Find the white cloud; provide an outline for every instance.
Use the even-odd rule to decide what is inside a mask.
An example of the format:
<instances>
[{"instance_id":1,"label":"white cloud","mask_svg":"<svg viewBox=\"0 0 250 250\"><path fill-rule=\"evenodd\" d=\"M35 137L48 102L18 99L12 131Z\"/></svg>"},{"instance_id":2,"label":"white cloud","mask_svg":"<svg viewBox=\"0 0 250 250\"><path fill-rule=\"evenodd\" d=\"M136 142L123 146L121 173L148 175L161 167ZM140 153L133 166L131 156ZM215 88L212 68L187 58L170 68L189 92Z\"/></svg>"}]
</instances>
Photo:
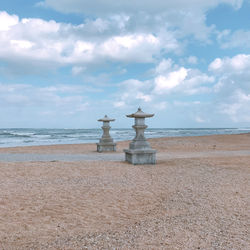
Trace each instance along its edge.
<instances>
[{"instance_id":1,"label":"white cloud","mask_svg":"<svg viewBox=\"0 0 250 250\"><path fill-rule=\"evenodd\" d=\"M215 6L221 3L231 4L234 8L240 8L242 4L243 0L202 0L204 1L196 0L189 0L188 2L185 0L165 1L159 0L138 0L133 2L125 0L115 0L117 1L109 0L104 1L98 0L94 0L90 1L86 0L45 0L44 5L66 13L70 12L74 12L97 15L115 13L132 13L140 11L152 13L158 12L163 12L169 9L178 9L185 10L194 8L195 9L207 9Z\"/></svg>"},{"instance_id":2,"label":"white cloud","mask_svg":"<svg viewBox=\"0 0 250 250\"><path fill-rule=\"evenodd\" d=\"M207 43L210 42L209 37L211 33L215 28L214 26L208 27L206 24L206 13L211 9L216 7L221 4L227 4L238 10L242 6L243 0L188 0L190 1L182 0L171 1L155 0L157 1L149 0L139 0L135 1L121 0L108 0L104 1L100 0L95 0L91 1L85 0L44 0L42 6L49 7L61 12L70 13L74 12L92 16L105 18L112 15L121 16L126 16L127 19L122 28L134 32L138 27L142 30L153 32L160 27L169 27L177 29L178 37L184 37L191 34L197 39ZM101 27L108 28L101 21Z\"/></svg>"},{"instance_id":3,"label":"white cloud","mask_svg":"<svg viewBox=\"0 0 250 250\"><path fill-rule=\"evenodd\" d=\"M115 36L109 39L99 46L99 51L100 55L117 60L127 61L144 62L153 62L153 55L158 54L161 48L161 43L160 39L150 34L135 34L137 35Z\"/></svg>"},{"instance_id":4,"label":"white cloud","mask_svg":"<svg viewBox=\"0 0 250 250\"><path fill-rule=\"evenodd\" d=\"M227 57L222 59L220 58L216 58L209 66L209 70L215 72L215 73L219 73L224 72L222 73L228 72L228 74L233 73L240 73L250 68L250 55L244 54L240 54L231 58Z\"/></svg>"},{"instance_id":5,"label":"white cloud","mask_svg":"<svg viewBox=\"0 0 250 250\"><path fill-rule=\"evenodd\" d=\"M76 113L81 111L88 106L88 102L84 94L89 90L85 87L74 85L62 85L42 87L38 87L30 85L18 84L0 84L0 106L6 108L12 107L18 109L22 108L29 109L36 109L40 110L53 109L54 113L59 112L61 113L67 110L71 110Z\"/></svg>"},{"instance_id":6,"label":"white cloud","mask_svg":"<svg viewBox=\"0 0 250 250\"><path fill-rule=\"evenodd\" d=\"M211 85L215 82L215 78L199 71L200 70L194 69L192 69L187 72L189 73L187 78L184 83L183 90L184 93L189 95L200 94L208 93L212 91L213 85Z\"/></svg>"},{"instance_id":7,"label":"white cloud","mask_svg":"<svg viewBox=\"0 0 250 250\"><path fill-rule=\"evenodd\" d=\"M162 59L160 63L157 65L155 70L156 74L160 74L170 71L168 70L172 70L173 63L172 59L168 58L169 59Z\"/></svg>"},{"instance_id":8,"label":"white cloud","mask_svg":"<svg viewBox=\"0 0 250 250\"><path fill-rule=\"evenodd\" d=\"M16 26L14 25L18 24L19 20L18 16L14 15L9 15L7 12L3 11L4 12L0 12L0 31L7 31L11 29L11 27Z\"/></svg>"},{"instance_id":9,"label":"white cloud","mask_svg":"<svg viewBox=\"0 0 250 250\"><path fill-rule=\"evenodd\" d=\"M217 38L218 41L221 47L221 48L225 49L240 48L250 48L250 31L248 30L237 30L233 32L230 30L223 30L223 31L218 33Z\"/></svg>"},{"instance_id":10,"label":"white cloud","mask_svg":"<svg viewBox=\"0 0 250 250\"><path fill-rule=\"evenodd\" d=\"M187 56L189 57L184 57L183 59L183 57L179 59L179 63L183 65L196 65L198 63L199 59L195 56Z\"/></svg>"},{"instance_id":11,"label":"white cloud","mask_svg":"<svg viewBox=\"0 0 250 250\"><path fill-rule=\"evenodd\" d=\"M209 70L214 71L220 70L221 69L223 64L221 59L220 58L216 58L209 66Z\"/></svg>"},{"instance_id":12,"label":"white cloud","mask_svg":"<svg viewBox=\"0 0 250 250\"><path fill-rule=\"evenodd\" d=\"M32 42L25 40L10 40L10 44L12 45L13 49L21 50L24 49L30 49L34 44Z\"/></svg>"},{"instance_id":13,"label":"white cloud","mask_svg":"<svg viewBox=\"0 0 250 250\"><path fill-rule=\"evenodd\" d=\"M167 108L168 104L166 101L163 101L153 104L153 108L157 110L165 110Z\"/></svg>"},{"instance_id":14,"label":"white cloud","mask_svg":"<svg viewBox=\"0 0 250 250\"><path fill-rule=\"evenodd\" d=\"M216 94L215 106L217 111L222 114L227 115L232 121L237 122L249 122L250 120L249 116L250 112L250 83L249 85L250 77L250 55L246 54L239 54L231 58L228 57L215 59L209 66L210 71L216 74L217 84L213 87Z\"/></svg>"},{"instance_id":15,"label":"white cloud","mask_svg":"<svg viewBox=\"0 0 250 250\"><path fill-rule=\"evenodd\" d=\"M229 116L232 121L237 122L250 122L250 93L247 94L240 90L235 90L237 91L233 92L226 103L220 103L219 107L219 111L223 114L225 114Z\"/></svg>"},{"instance_id":16,"label":"white cloud","mask_svg":"<svg viewBox=\"0 0 250 250\"><path fill-rule=\"evenodd\" d=\"M237 8L241 6L242 1L234 0L191 1L187 4L185 0L169 1L137 1L136 3L122 0L105 2L101 1L80 1L76 0L70 1L63 0L59 1L48 0L39 6L48 6L67 11L81 11L86 10L100 16L84 20L84 23L77 25L47 21L37 18L26 18L20 19L15 15L10 15L5 12L0 12L0 59L8 65L2 72L29 74L31 66L36 74L64 66L72 66L72 74L77 75L83 72L82 68L86 69L92 65L101 65L109 62L155 63L165 54L171 52L177 54L181 53L186 45L181 41L191 34L204 42L209 42L209 37L214 27L206 27L206 11L222 2ZM197 59L194 55L186 59L189 64L197 64ZM163 82L165 75L158 78L159 85ZM101 13L113 12L108 16ZM165 65L159 66L158 72ZM156 10L158 15L152 15Z\"/></svg>"},{"instance_id":17,"label":"white cloud","mask_svg":"<svg viewBox=\"0 0 250 250\"><path fill-rule=\"evenodd\" d=\"M86 70L86 67L76 66L75 65L72 69L72 73L73 75L77 75L80 74Z\"/></svg>"},{"instance_id":18,"label":"white cloud","mask_svg":"<svg viewBox=\"0 0 250 250\"><path fill-rule=\"evenodd\" d=\"M173 63L172 60L162 60L156 68L155 73L156 71L156 76L154 80L154 93L160 95L169 94L174 92L179 93L190 95L199 94L210 92L212 88L210 85L214 82L214 76L208 76L207 74L203 73L196 69L180 67L180 66ZM209 86L206 86L207 83Z\"/></svg>"},{"instance_id":19,"label":"white cloud","mask_svg":"<svg viewBox=\"0 0 250 250\"><path fill-rule=\"evenodd\" d=\"M183 83L183 82L187 76L188 72L186 68L181 67L179 70L171 72L165 76L161 75L155 78L155 92L159 94L163 94L167 91L172 89Z\"/></svg>"},{"instance_id":20,"label":"white cloud","mask_svg":"<svg viewBox=\"0 0 250 250\"><path fill-rule=\"evenodd\" d=\"M198 123L202 123L206 122L206 120L198 116L196 118L195 116L195 121Z\"/></svg>"},{"instance_id":21,"label":"white cloud","mask_svg":"<svg viewBox=\"0 0 250 250\"><path fill-rule=\"evenodd\" d=\"M101 64L108 61L121 62L138 62L143 63L150 62L154 62L156 57L169 51L176 52L181 51L180 46L175 37L174 32L165 30L155 30L155 35L150 31L136 31L132 32L127 30L122 31L118 27L125 27L125 23L129 21L128 16L113 16L105 20L99 18L95 20L88 20L84 23L79 25L75 25L60 23L35 18L30 18L20 19L16 16L12 16L4 12L0 12L0 17L5 22L0 29L0 59L8 63L9 69L14 71L23 68L18 72L29 72L31 65L33 69L43 70L44 67L46 70L68 65L74 67L73 74L76 74L76 69L83 68L91 64ZM23 70L25 66L28 70Z\"/></svg>"},{"instance_id":22,"label":"white cloud","mask_svg":"<svg viewBox=\"0 0 250 250\"><path fill-rule=\"evenodd\" d=\"M136 99L140 99L144 101L144 102L148 102L152 101L152 96L143 94L144 93L138 92L136 95Z\"/></svg>"},{"instance_id":23,"label":"white cloud","mask_svg":"<svg viewBox=\"0 0 250 250\"><path fill-rule=\"evenodd\" d=\"M151 80L147 81L141 81L133 79L129 79L120 83L118 92L115 95L115 101L113 101L113 103L114 107L119 108L126 108L134 106L142 106L141 104L151 105L153 100L154 101L155 101L152 92L152 82Z\"/></svg>"},{"instance_id":24,"label":"white cloud","mask_svg":"<svg viewBox=\"0 0 250 250\"><path fill-rule=\"evenodd\" d=\"M174 101L173 104L174 106L185 107L191 106L194 105L199 105L202 103L199 101L188 102L178 101Z\"/></svg>"},{"instance_id":25,"label":"white cloud","mask_svg":"<svg viewBox=\"0 0 250 250\"><path fill-rule=\"evenodd\" d=\"M213 76L208 76L207 74L203 73L196 69L181 67L173 62L171 59L164 59L159 62L151 72L151 78L145 81L141 81L132 79L120 83L118 92L116 93L113 105L118 108L124 108L132 106L137 106L142 104L147 107L154 107L160 110L168 108L167 100L171 98L171 94L175 95L179 98L186 96L198 95L206 93L212 93L213 89L213 85L215 80ZM192 106L199 104L201 103L197 101L195 102L191 102ZM187 101L187 105L191 104Z\"/></svg>"},{"instance_id":26,"label":"white cloud","mask_svg":"<svg viewBox=\"0 0 250 250\"><path fill-rule=\"evenodd\" d=\"M114 107L119 108L127 106L125 105L127 104L123 101L117 101L113 103Z\"/></svg>"},{"instance_id":27,"label":"white cloud","mask_svg":"<svg viewBox=\"0 0 250 250\"><path fill-rule=\"evenodd\" d=\"M190 56L187 58L187 62L191 64L197 64L198 60L199 59L195 56Z\"/></svg>"}]
</instances>

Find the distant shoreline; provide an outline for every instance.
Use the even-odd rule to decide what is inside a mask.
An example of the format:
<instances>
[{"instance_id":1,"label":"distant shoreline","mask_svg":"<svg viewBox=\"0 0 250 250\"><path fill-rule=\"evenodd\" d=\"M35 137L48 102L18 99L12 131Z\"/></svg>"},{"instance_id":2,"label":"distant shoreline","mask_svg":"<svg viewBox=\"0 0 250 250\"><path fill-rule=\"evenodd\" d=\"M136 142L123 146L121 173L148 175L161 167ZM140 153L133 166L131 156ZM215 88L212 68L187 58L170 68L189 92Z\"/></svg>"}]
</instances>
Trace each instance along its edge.
<instances>
[{"instance_id":1,"label":"distant shoreline","mask_svg":"<svg viewBox=\"0 0 250 250\"><path fill-rule=\"evenodd\" d=\"M97 143L102 135L102 129L0 129L0 148L7 147L32 146L52 145L73 144L80 144ZM183 137L212 135L229 134L239 134L250 133L250 129L244 128L245 129L231 128L182 128L174 129L164 128L160 129L148 128L145 132L145 137L150 138ZM131 140L135 137L135 131L132 129L119 129L111 128L110 133L115 142Z\"/></svg>"},{"instance_id":2,"label":"distant shoreline","mask_svg":"<svg viewBox=\"0 0 250 250\"><path fill-rule=\"evenodd\" d=\"M31 145L8 147L0 147L0 152L23 152L27 153L31 152L40 153L40 152L44 153L45 152L49 154L58 153L81 154L81 153L86 154L96 152L96 144L98 141L94 142L88 143L81 142L83 143L61 144L35 145ZM239 140L239 138L248 139L250 136L250 132L247 133L231 134L221 134L205 135L189 136L163 137L147 138L153 148L160 148L164 147L165 143L174 143L178 142L178 147L176 150L180 149L181 151L182 146L181 142L191 144L193 143L194 145L199 144L202 142L204 143L209 141L212 144L219 140L223 140L225 145L227 140L234 146L234 140ZM114 154L118 152L122 152L123 154L123 149L126 148L134 137L129 140L117 141L117 152L112 153ZM171 148L168 144L167 149L171 151Z\"/></svg>"}]
</instances>

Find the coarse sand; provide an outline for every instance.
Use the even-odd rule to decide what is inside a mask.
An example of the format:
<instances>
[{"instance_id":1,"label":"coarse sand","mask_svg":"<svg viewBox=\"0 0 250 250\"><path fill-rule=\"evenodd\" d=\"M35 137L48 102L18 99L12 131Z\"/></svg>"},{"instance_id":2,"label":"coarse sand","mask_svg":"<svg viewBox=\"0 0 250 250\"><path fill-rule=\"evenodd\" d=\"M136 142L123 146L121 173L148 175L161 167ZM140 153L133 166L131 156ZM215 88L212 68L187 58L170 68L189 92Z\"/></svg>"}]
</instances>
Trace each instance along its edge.
<instances>
[{"instance_id":1,"label":"coarse sand","mask_svg":"<svg viewBox=\"0 0 250 250\"><path fill-rule=\"evenodd\" d=\"M250 182L250 133L240 135L225 135L190 137L149 139L151 146L157 150L157 165L131 165L123 161L92 160L88 161L46 161L0 162L0 249L186 249L250 249L250 216L249 212ZM0 154L76 154L95 154L96 144L80 144L78 145L61 145L30 147L0 148ZM118 142L117 151L114 155L122 153L123 148L127 148L129 142Z\"/></svg>"}]
</instances>

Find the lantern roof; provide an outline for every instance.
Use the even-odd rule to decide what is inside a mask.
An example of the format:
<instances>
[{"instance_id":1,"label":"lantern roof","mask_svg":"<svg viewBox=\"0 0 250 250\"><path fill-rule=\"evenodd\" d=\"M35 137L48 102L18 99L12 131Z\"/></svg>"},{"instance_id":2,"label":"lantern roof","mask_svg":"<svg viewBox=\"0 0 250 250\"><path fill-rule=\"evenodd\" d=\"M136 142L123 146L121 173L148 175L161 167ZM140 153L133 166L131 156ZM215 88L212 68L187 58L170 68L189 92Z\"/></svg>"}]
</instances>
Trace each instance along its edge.
<instances>
[{"instance_id":1,"label":"lantern roof","mask_svg":"<svg viewBox=\"0 0 250 250\"><path fill-rule=\"evenodd\" d=\"M104 118L97 120L101 122L106 122L115 121L115 119L110 118L106 115L105 114Z\"/></svg>"},{"instance_id":2,"label":"lantern roof","mask_svg":"<svg viewBox=\"0 0 250 250\"><path fill-rule=\"evenodd\" d=\"M152 117L155 115L153 114L149 114L142 111L140 107L139 107L137 111L138 112L132 113L134 114L126 115L126 116L130 118L143 118Z\"/></svg>"}]
</instances>

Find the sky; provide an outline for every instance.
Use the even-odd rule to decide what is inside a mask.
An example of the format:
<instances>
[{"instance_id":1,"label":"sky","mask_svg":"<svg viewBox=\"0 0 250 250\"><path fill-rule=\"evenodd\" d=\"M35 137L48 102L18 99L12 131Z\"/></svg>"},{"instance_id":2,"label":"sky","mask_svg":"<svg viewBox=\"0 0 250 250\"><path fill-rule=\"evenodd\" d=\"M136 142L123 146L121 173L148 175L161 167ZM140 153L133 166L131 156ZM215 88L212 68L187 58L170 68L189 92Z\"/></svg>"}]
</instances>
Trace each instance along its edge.
<instances>
[{"instance_id":1,"label":"sky","mask_svg":"<svg viewBox=\"0 0 250 250\"><path fill-rule=\"evenodd\" d=\"M37 0L1 0L0 5L0 128L94 128L102 126L96 121L106 114L117 120L110 125L117 128L131 127L133 120L124 116L135 112L139 106L147 113L154 113L155 117L145 120L148 125L155 128L250 127L250 0L137 0L133 1L123 0Z\"/></svg>"}]
</instances>

